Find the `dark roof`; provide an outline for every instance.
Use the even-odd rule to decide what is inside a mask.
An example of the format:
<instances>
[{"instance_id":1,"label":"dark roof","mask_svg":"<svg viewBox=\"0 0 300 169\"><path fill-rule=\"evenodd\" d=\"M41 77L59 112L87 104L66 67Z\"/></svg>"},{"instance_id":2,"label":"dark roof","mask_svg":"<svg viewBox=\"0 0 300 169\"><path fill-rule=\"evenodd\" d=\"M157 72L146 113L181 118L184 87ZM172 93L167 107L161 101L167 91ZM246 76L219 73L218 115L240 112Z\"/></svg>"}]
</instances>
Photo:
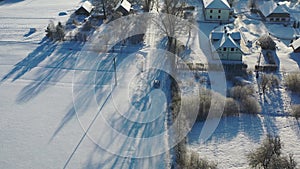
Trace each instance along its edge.
<instances>
[{"instance_id":1,"label":"dark roof","mask_svg":"<svg viewBox=\"0 0 300 169\"><path fill-rule=\"evenodd\" d=\"M76 11L75 13L78 14L82 14L83 12L89 14L90 14L94 7L93 6L89 1L85 1Z\"/></svg>"},{"instance_id":2,"label":"dark roof","mask_svg":"<svg viewBox=\"0 0 300 169\"><path fill-rule=\"evenodd\" d=\"M264 17L267 17L271 15L272 14L289 14L286 10L282 5L279 5L272 1L265 1L261 2L258 6L259 11L260 10Z\"/></svg>"}]
</instances>

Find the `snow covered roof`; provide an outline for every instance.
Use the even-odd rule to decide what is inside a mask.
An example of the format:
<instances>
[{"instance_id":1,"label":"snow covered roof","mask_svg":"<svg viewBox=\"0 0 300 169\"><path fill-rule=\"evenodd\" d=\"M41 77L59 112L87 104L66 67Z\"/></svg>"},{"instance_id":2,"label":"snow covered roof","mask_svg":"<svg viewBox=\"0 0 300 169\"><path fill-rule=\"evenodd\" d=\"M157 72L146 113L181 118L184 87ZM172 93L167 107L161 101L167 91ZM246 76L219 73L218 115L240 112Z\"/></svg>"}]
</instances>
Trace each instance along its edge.
<instances>
[{"instance_id":1,"label":"snow covered roof","mask_svg":"<svg viewBox=\"0 0 300 169\"><path fill-rule=\"evenodd\" d=\"M86 11L90 13L92 11L93 7L94 6L90 3L92 2L86 1L81 5L82 6L79 8L84 8Z\"/></svg>"},{"instance_id":2,"label":"snow covered roof","mask_svg":"<svg viewBox=\"0 0 300 169\"><path fill-rule=\"evenodd\" d=\"M241 35L240 32L233 31L229 30L229 28L225 26L218 30L211 32L211 37L210 37L212 41L211 42L215 49L213 50L216 50L220 48L226 47L227 48L240 48L240 44L239 43L241 39ZM217 39L217 43L216 41Z\"/></svg>"},{"instance_id":3,"label":"snow covered roof","mask_svg":"<svg viewBox=\"0 0 300 169\"><path fill-rule=\"evenodd\" d=\"M211 39L216 40L220 40L222 38L223 34L222 32L212 32L211 35Z\"/></svg>"},{"instance_id":4,"label":"snow covered roof","mask_svg":"<svg viewBox=\"0 0 300 169\"><path fill-rule=\"evenodd\" d=\"M241 36L240 32L232 32L230 36L231 36L233 40L241 40Z\"/></svg>"},{"instance_id":5,"label":"snow covered roof","mask_svg":"<svg viewBox=\"0 0 300 169\"><path fill-rule=\"evenodd\" d=\"M258 5L258 7L262 14L266 17L273 13L281 14L284 13L289 13L282 7L284 6L280 5L277 4L273 1L264 1Z\"/></svg>"},{"instance_id":6,"label":"snow covered roof","mask_svg":"<svg viewBox=\"0 0 300 169\"><path fill-rule=\"evenodd\" d=\"M229 33L225 34L224 34L221 40L220 44L218 48L224 48L222 47L231 48L240 48L240 46L235 42L231 36L231 34Z\"/></svg>"},{"instance_id":7,"label":"snow covered roof","mask_svg":"<svg viewBox=\"0 0 300 169\"><path fill-rule=\"evenodd\" d=\"M126 0L121 0L118 4L115 9L116 10L121 7L124 8L128 13L130 11L131 7L131 3Z\"/></svg>"},{"instance_id":8,"label":"snow covered roof","mask_svg":"<svg viewBox=\"0 0 300 169\"><path fill-rule=\"evenodd\" d=\"M300 48L300 38L292 42L291 46L295 49L296 49Z\"/></svg>"},{"instance_id":9,"label":"snow covered roof","mask_svg":"<svg viewBox=\"0 0 300 169\"><path fill-rule=\"evenodd\" d=\"M229 4L227 0L203 0L204 7L207 9L231 9Z\"/></svg>"}]
</instances>

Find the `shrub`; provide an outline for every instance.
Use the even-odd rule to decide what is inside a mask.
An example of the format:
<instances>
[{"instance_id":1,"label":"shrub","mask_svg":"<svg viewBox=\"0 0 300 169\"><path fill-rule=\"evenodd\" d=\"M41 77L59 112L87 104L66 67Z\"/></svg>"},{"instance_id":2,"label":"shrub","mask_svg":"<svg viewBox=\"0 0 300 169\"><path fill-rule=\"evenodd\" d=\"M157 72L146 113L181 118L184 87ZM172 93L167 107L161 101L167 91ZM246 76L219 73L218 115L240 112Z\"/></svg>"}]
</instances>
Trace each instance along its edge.
<instances>
[{"instance_id":1,"label":"shrub","mask_svg":"<svg viewBox=\"0 0 300 169\"><path fill-rule=\"evenodd\" d=\"M200 92L200 99L198 115L197 120L202 120L206 118L209 112L210 107L211 105L212 95L211 91L206 89L202 89Z\"/></svg>"},{"instance_id":2,"label":"shrub","mask_svg":"<svg viewBox=\"0 0 300 169\"><path fill-rule=\"evenodd\" d=\"M293 105L292 108L292 116L294 116L298 121L298 119L300 116L300 104L296 104L298 105Z\"/></svg>"},{"instance_id":3,"label":"shrub","mask_svg":"<svg viewBox=\"0 0 300 169\"><path fill-rule=\"evenodd\" d=\"M255 150L255 151L248 154L247 155L248 160L250 167L254 168L275 169L295 169L297 164L296 163L292 155L286 156L282 156L282 154L281 150L282 146L280 138L277 136L274 137L270 135L268 135L266 139L263 141L262 145Z\"/></svg>"},{"instance_id":4,"label":"shrub","mask_svg":"<svg viewBox=\"0 0 300 169\"><path fill-rule=\"evenodd\" d=\"M261 112L261 107L258 101L253 97L248 97L250 96L243 98L241 101L241 108L242 112L246 113L255 114Z\"/></svg>"},{"instance_id":5,"label":"shrub","mask_svg":"<svg viewBox=\"0 0 300 169\"><path fill-rule=\"evenodd\" d=\"M229 116L230 115L238 115L239 113L239 105L234 99L230 98L226 98L226 101L224 109L223 115Z\"/></svg>"},{"instance_id":6,"label":"shrub","mask_svg":"<svg viewBox=\"0 0 300 169\"><path fill-rule=\"evenodd\" d=\"M184 143L182 142L176 146L177 150L176 157L176 165L178 165L174 168L187 169L215 169L217 168L217 164L213 162L211 162L206 159L200 158L199 154L193 151L187 151L187 150Z\"/></svg>"},{"instance_id":7,"label":"shrub","mask_svg":"<svg viewBox=\"0 0 300 169\"><path fill-rule=\"evenodd\" d=\"M198 153L194 152L191 152L191 154L189 160L189 164L188 166L184 166L188 169L215 169L217 168L217 164L213 162L209 162L208 160L200 158Z\"/></svg>"},{"instance_id":8,"label":"shrub","mask_svg":"<svg viewBox=\"0 0 300 169\"><path fill-rule=\"evenodd\" d=\"M230 96L235 99L239 101L240 101L254 94L255 91L254 90L253 86L249 85L245 86L236 86L232 88L231 88L230 92Z\"/></svg>"},{"instance_id":9,"label":"shrub","mask_svg":"<svg viewBox=\"0 0 300 169\"><path fill-rule=\"evenodd\" d=\"M288 89L289 90L293 92L300 93L300 73L292 73L288 75L285 78L285 84Z\"/></svg>"}]
</instances>

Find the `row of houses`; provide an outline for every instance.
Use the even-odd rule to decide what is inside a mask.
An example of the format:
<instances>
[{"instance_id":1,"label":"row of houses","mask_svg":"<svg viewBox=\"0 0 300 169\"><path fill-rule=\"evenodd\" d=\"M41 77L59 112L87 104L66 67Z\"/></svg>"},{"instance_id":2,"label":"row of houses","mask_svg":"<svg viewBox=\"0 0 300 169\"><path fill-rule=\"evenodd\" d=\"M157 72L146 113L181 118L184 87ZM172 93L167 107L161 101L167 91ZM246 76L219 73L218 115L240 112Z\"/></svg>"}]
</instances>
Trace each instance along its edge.
<instances>
[{"instance_id":1,"label":"row of houses","mask_svg":"<svg viewBox=\"0 0 300 169\"><path fill-rule=\"evenodd\" d=\"M255 11L259 13L263 20L267 22L282 23L291 21L290 20L290 15L288 11L286 9L284 5L282 5L278 4L273 1L259 1L255 6ZM203 5L205 20L210 21L227 22L231 19L230 18L233 13L233 8L232 8L227 0L203 0Z\"/></svg>"},{"instance_id":2,"label":"row of houses","mask_svg":"<svg viewBox=\"0 0 300 169\"><path fill-rule=\"evenodd\" d=\"M236 66L234 65L243 65L243 52L241 46L241 40L242 42L241 33L238 31L234 30L234 28L229 26L230 24L224 26L214 30L210 34L210 42L212 50L212 56L216 59L220 59L225 67L231 68ZM270 23L281 23L286 24L290 23L291 19L291 15L287 10L285 5L281 5L272 1L257 1L254 11L258 13L261 17L263 21ZM227 0L203 0L203 10L204 16L206 21L224 23L229 22L233 13L233 8ZM295 53L300 52L300 38L293 41L290 46L292 47ZM244 66L240 66L241 69Z\"/></svg>"},{"instance_id":3,"label":"row of houses","mask_svg":"<svg viewBox=\"0 0 300 169\"><path fill-rule=\"evenodd\" d=\"M83 2L82 5L74 12L78 15L83 15L87 16L91 15L94 9L94 7L91 2L87 1ZM118 12L125 16L129 14L131 9L131 3L126 0L120 0L119 2L114 9L114 11Z\"/></svg>"}]
</instances>

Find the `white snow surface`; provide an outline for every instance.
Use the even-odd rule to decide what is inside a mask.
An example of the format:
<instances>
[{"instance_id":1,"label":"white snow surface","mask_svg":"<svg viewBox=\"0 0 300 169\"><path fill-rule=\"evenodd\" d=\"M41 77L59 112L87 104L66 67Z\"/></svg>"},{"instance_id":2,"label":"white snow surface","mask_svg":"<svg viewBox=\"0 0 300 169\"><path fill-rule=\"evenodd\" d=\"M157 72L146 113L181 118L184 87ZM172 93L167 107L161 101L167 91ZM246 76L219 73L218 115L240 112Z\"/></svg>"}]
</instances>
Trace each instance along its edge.
<instances>
[{"instance_id":1,"label":"white snow surface","mask_svg":"<svg viewBox=\"0 0 300 169\"><path fill-rule=\"evenodd\" d=\"M109 132L108 126L130 137L150 137L165 130L165 113L161 114L157 119L148 125L133 123L112 110L113 102L106 104L114 85L112 66L112 57L104 54L84 52L84 44L79 42L52 42L44 38L45 34L44 30L50 20L66 22L69 15L62 17L57 15L62 11L66 11L70 15L79 4L80 0L68 1L56 0L52 1L44 0L36 1L28 0L12 1L6 0L0 3L0 42L1 46L0 63L0 113L2 117L0 121L0 168L12 169L17 168L31 169L78 168L100 168L104 169L119 168L129 169L134 168L168 168L170 158L168 153L145 158L133 158L135 156L154 151L159 147L167 149L168 139L167 135L164 140L159 140L146 147L142 142L116 139L114 134ZM140 70L133 60L134 64L126 64L129 66L117 71L119 84L132 80L130 84L132 88L128 91L134 92L137 106L148 107L150 101L140 96L153 85L148 79L145 90L143 79L138 78L132 79L121 79L127 74L138 74ZM111 153L97 146L101 143L110 147L113 153L125 154L130 157L122 157ZM118 92L114 101L119 104L126 101L121 92ZM162 99L152 103L164 104L164 97L158 97ZM106 117L108 121L98 118L98 112L104 113L100 117ZM84 56L87 54L85 59L78 61L79 56ZM146 56L148 51L141 52ZM157 42L151 40L150 45ZM155 75L149 79L155 79ZM133 90L140 88L137 92ZM140 44L137 49L141 48ZM159 63L164 64L161 60Z\"/></svg>"}]
</instances>

